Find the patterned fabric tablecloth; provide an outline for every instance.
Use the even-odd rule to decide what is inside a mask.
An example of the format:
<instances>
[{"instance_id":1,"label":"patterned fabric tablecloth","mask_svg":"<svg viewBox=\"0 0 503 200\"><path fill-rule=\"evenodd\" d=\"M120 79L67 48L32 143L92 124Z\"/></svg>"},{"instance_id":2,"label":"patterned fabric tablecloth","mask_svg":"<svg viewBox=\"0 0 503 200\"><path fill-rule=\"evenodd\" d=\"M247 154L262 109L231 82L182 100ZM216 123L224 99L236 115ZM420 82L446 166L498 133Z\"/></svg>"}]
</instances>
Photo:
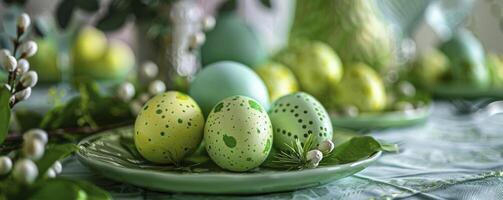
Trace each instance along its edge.
<instances>
[{"instance_id":1,"label":"patterned fabric tablecloth","mask_svg":"<svg viewBox=\"0 0 503 200\"><path fill-rule=\"evenodd\" d=\"M69 159L65 162L63 175L91 181L111 192L115 199L234 199L238 198L249 199L349 199L392 199L396 198L419 199L503 199L503 114L486 117L482 114L476 115L455 115L454 107L447 103L436 103L431 118L424 124L412 127L371 132L371 135L385 141L399 144L400 152L396 154L388 153L381 157L379 161L372 166L357 174L322 186L290 192L269 194L253 196L219 196L211 195L159 193L112 181L93 173L83 166L74 158Z\"/></svg>"}]
</instances>

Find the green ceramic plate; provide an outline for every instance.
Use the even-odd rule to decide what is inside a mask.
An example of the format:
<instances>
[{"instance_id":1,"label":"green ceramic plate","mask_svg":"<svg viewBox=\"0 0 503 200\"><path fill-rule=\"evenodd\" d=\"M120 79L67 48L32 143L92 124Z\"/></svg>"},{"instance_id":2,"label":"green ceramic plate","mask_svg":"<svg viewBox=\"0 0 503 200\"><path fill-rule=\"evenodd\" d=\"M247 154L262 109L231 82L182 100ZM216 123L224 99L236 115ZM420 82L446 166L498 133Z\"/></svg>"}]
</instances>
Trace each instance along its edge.
<instances>
[{"instance_id":1,"label":"green ceramic plate","mask_svg":"<svg viewBox=\"0 0 503 200\"><path fill-rule=\"evenodd\" d=\"M424 122L428 117L431 113L431 105L426 106L407 111L408 112L400 111L391 111L375 113L363 113L355 117L344 116L332 114L330 116L334 127L338 127L354 129L375 129L392 128L408 126Z\"/></svg>"},{"instance_id":2,"label":"green ceramic plate","mask_svg":"<svg viewBox=\"0 0 503 200\"><path fill-rule=\"evenodd\" d=\"M168 171L171 167L151 164L134 155L121 140L132 137L132 128L121 128L88 137L79 143L80 149L77 153L78 159L85 165L93 169L104 176L114 180L127 183L157 191L217 194L253 194L286 191L316 186L352 175L364 169L377 160L381 153L380 151L367 159L352 163L340 165L319 167L315 169L309 169L298 171L277 171L266 169L258 169L254 171L245 173L236 173L228 172L209 167L193 167L191 172L182 172Z\"/></svg>"}]
</instances>

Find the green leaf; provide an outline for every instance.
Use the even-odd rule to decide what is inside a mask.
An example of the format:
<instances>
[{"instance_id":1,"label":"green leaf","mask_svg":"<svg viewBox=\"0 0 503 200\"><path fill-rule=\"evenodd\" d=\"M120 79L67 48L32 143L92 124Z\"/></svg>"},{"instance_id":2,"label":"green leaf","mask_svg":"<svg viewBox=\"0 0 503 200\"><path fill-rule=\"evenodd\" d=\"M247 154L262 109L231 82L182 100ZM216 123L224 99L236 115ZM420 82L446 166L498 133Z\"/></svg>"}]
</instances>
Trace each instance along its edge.
<instances>
[{"instance_id":1,"label":"green leaf","mask_svg":"<svg viewBox=\"0 0 503 200\"><path fill-rule=\"evenodd\" d=\"M350 140L339 145L321 161L320 165L321 164L327 165L328 164L341 164L353 162L367 158L379 151L388 150L397 150L396 146L393 148L391 148L391 145L386 145L385 147L377 140L370 136L358 136L350 139Z\"/></svg>"},{"instance_id":2,"label":"green leaf","mask_svg":"<svg viewBox=\"0 0 503 200\"><path fill-rule=\"evenodd\" d=\"M68 156L75 151L79 149L78 148L75 144L63 144L59 145L54 145L47 147L44 154L42 158L36 162L37 165L39 170L39 174L40 174L39 178L46 174L47 170L57 161L62 159Z\"/></svg>"},{"instance_id":3,"label":"green leaf","mask_svg":"<svg viewBox=\"0 0 503 200\"><path fill-rule=\"evenodd\" d=\"M126 20L130 13L130 9L131 4L128 2L121 0L113 0L110 4L108 8L107 13L98 21L97 28L98 28L104 31L112 31L117 29L121 27L126 21Z\"/></svg>"},{"instance_id":4,"label":"green leaf","mask_svg":"<svg viewBox=\"0 0 503 200\"><path fill-rule=\"evenodd\" d=\"M10 119L11 111L10 107L9 102L11 95L7 88L3 85L0 89L0 144L2 144L7 136L9 128Z\"/></svg>"},{"instance_id":5,"label":"green leaf","mask_svg":"<svg viewBox=\"0 0 503 200\"><path fill-rule=\"evenodd\" d=\"M87 199L87 193L83 190L77 185L66 179L54 178L56 179L50 179L46 181L40 182L38 187L30 197L29 199L38 200L64 199L71 200L83 199Z\"/></svg>"},{"instance_id":6,"label":"green leaf","mask_svg":"<svg viewBox=\"0 0 503 200\"><path fill-rule=\"evenodd\" d=\"M96 0L76 0L76 5L83 10L89 12L94 12L98 10L99 8L99 2Z\"/></svg>"},{"instance_id":7,"label":"green leaf","mask_svg":"<svg viewBox=\"0 0 503 200\"><path fill-rule=\"evenodd\" d=\"M59 4L56 11L56 16L58 24L61 28L65 29L69 24L72 18L72 15L75 8L76 4L75 0L64 0L59 3Z\"/></svg>"},{"instance_id":8,"label":"green leaf","mask_svg":"<svg viewBox=\"0 0 503 200\"><path fill-rule=\"evenodd\" d=\"M33 195L31 195L29 199L51 200L54 199L76 199L99 200L107 200L111 199L110 194L102 189L87 182L83 181L60 177L56 177L58 178L43 180L45 181L39 181L34 187Z\"/></svg>"}]
</instances>

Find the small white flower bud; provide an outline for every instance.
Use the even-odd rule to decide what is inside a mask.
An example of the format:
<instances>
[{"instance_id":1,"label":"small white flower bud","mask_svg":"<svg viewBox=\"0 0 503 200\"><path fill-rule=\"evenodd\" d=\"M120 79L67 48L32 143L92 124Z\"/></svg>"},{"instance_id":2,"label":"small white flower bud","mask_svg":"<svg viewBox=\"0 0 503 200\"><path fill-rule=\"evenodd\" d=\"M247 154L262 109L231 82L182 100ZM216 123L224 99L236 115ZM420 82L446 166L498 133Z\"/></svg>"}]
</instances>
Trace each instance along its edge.
<instances>
[{"instance_id":1,"label":"small white flower bud","mask_svg":"<svg viewBox=\"0 0 503 200\"><path fill-rule=\"evenodd\" d=\"M8 55L10 56L5 57L3 60L2 64L7 71L11 72L15 70L17 66L17 59L16 61L15 57Z\"/></svg>"},{"instance_id":2,"label":"small white flower bud","mask_svg":"<svg viewBox=\"0 0 503 200\"><path fill-rule=\"evenodd\" d=\"M131 101L129 105L132 113L135 115L136 115L140 112L142 108L142 104L140 102L136 101Z\"/></svg>"},{"instance_id":3,"label":"small white flower bud","mask_svg":"<svg viewBox=\"0 0 503 200\"><path fill-rule=\"evenodd\" d=\"M151 82L149 86L149 90L150 94L155 95L159 94L165 91L166 89L166 85L160 80L156 80L152 82Z\"/></svg>"},{"instance_id":4,"label":"small white flower bud","mask_svg":"<svg viewBox=\"0 0 503 200\"><path fill-rule=\"evenodd\" d=\"M306 154L306 158L308 162L309 160L310 167L313 168L317 167L319 163L323 158L323 155L321 151L316 149L310 151Z\"/></svg>"},{"instance_id":5,"label":"small white flower bud","mask_svg":"<svg viewBox=\"0 0 503 200\"><path fill-rule=\"evenodd\" d=\"M60 161L56 161L51 168L52 169L53 169L56 174L60 174L62 171L62 165Z\"/></svg>"},{"instance_id":6,"label":"small white flower bud","mask_svg":"<svg viewBox=\"0 0 503 200\"><path fill-rule=\"evenodd\" d=\"M414 85L407 81L403 81L399 83L399 89L400 93L404 95L404 96L411 97L415 96L416 92L416 87L415 89Z\"/></svg>"},{"instance_id":7,"label":"small white flower bud","mask_svg":"<svg viewBox=\"0 0 503 200\"><path fill-rule=\"evenodd\" d=\"M23 144L22 150L25 157L30 159L32 160L36 160L40 159L43 155L45 150L45 146L43 142L37 139L32 139L28 140L25 140Z\"/></svg>"},{"instance_id":8,"label":"small white flower bud","mask_svg":"<svg viewBox=\"0 0 503 200\"><path fill-rule=\"evenodd\" d=\"M344 106L343 109L343 114L347 116L354 117L358 116L359 115L359 111L357 107L352 105L347 105L349 106Z\"/></svg>"},{"instance_id":9,"label":"small white flower bud","mask_svg":"<svg viewBox=\"0 0 503 200\"><path fill-rule=\"evenodd\" d=\"M0 156L0 176L7 174L11 171L12 167L12 159L11 161L10 157L4 156Z\"/></svg>"},{"instance_id":10,"label":"small white flower bud","mask_svg":"<svg viewBox=\"0 0 503 200\"><path fill-rule=\"evenodd\" d=\"M38 175L38 169L36 165L32 160L26 159L20 159L14 164L13 173L13 179L19 183L28 184L30 184L34 182Z\"/></svg>"},{"instance_id":11,"label":"small white flower bud","mask_svg":"<svg viewBox=\"0 0 503 200\"><path fill-rule=\"evenodd\" d=\"M29 70L30 66L29 62L25 59L20 59L18 62L17 68L18 74L22 75L23 74L27 72Z\"/></svg>"},{"instance_id":12,"label":"small white flower bud","mask_svg":"<svg viewBox=\"0 0 503 200\"><path fill-rule=\"evenodd\" d=\"M396 103L395 102L394 108L395 106L395 109L403 112L407 115L413 114L415 110L414 111L414 107L412 103L404 101L400 101Z\"/></svg>"},{"instance_id":13,"label":"small white flower bud","mask_svg":"<svg viewBox=\"0 0 503 200\"><path fill-rule=\"evenodd\" d=\"M142 93L139 97L138 99L140 104L142 105L143 104L147 102L151 97L148 93Z\"/></svg>"},{"instance_id":14,"label":"small white flower bud","mask_svg":"<svg viewBox=\"0 0 503 200\"><path fill-rule=\"evenodd\" d=\"M26 141L36 139L41 141L44 145L47 144L48 140L48 136L46 132L44 130L40 129L31 129L29 130L23 134L23 140Z\"/></svg>"},{"instance_id":15,"label":"small white flower bud","mask_svg":"<svg viewBox=\"0 0 503 200\"><path fill-rule=\"evenodd\" d=\"M132 98L135 94L135 89L133 85L134 84L128 83L130 82L125 82L120 85L117 91L117 96L122 100L125 102L126 102L132 99Z\"/></svg>"},{"instance_id":16,"label":"small white flower bud","mask_svg":"<svg viewBox=\"0 0 503 200\"><path fill-rule=\"evenodd\" d=\"M159 69L157 65L154 62L148 61L144 63L143 63L140 69L140 71L141 75L147 78L151 78L149 79L155 78L158 74Z\"/></svg>"},{"instance_id":17,"label":"small white flower bud","mask_svg":"<svg viewBox=\"0 0 503 200\"><path fill-rule=\"evenodd\" d=\"M46 177L51 178L57 177L56 176L57 174L56 173L53 169L49 168L51 169L48 169L46 173Z\"/></svg>"},{"instance_id":18,"label":"small white flower bud","mask_svg":"<svg viewBox=\"0 0 503 200\"><path fill-rule=\"evenodd\" d=\"M38 45L33 41L28 41L24 43L18 48L20 48L20 52L22 52L22 57L24 57L24 58L33 56L37 51L38 49Z\"/></svg>"},{"instance_id":19,"label":"small white flower bud","mask_svg":"<svg viewBox=\"0 0 503 200\"><path fill-rule=\"evenodd\" d=\"M38 74L34 71L28 71L22 75L21 79L20 79L22 86L26 88L35 86L38 80Z\"/></svg>"},{"instance_id":20,"label":"small white flower bud","mask_svg":"<svg viewBox=\"0 0 503 200\"><path fill-rule=\"evenodd\" d=\"M318 149L322 152L326 154L327 153L333 152L331 151L333 150L335 145L334 144L331 140L326 140L322 142L321 142L318 147Z\"/></svg>"},{"instance_id":21,"label":"small white flower bud","mask_svg":"<svg viewBox=\"0 0 503 200\"><path fill-rule=\"evenodd\" d=\"M191 40L190 46L193 48L195 48L201 45L205 42L206 38L205 34L201 32L199 32L192 35Z\"/></svg>"},{"instance_id":22,"label":"small white flower bud","mask_svg":"<svg viewBox=\"0 0 503 200\"><path fill-rule=\"evenodd\" d=\"M203 23L203 30L207 31L213 29L215 27L216 21L214 17L212 16L206 16L205 18L204 16Z\"/></svg>"},{"instance_id":23,"label":"small white flower bud","mask_svg":"<svg viewBox=\"0 0 503 200\"><path fill-rule=\"evenodd\" d=\"M31 88L30 87L26 88L14 94L16 100L18 101L22 101L25 100L30 97L31 93Z\"/></svg>"},{"instance_id":24,"label":"small white flower bud","mask_svg":"<svg viewBox=\"0 0 503 200\"><path fill-rule=\"evenodd\" d=\"M29 26L30 26L31 21L29 15L25 13L22 13L17 19L17 27L23 30L24 30Z\"/></svg>"},{"instance_id":25,"label":"small white flower bud","mask_svg":"<svg viewBox=\"0 0 503 200\"><path fill-rule=\"evenodd\" d=\"M0 60L3 65L3 60L5 60L7 56L11 56L11 54L9 50L5 49L0 49Z\"/></svg>"}]
</instances>

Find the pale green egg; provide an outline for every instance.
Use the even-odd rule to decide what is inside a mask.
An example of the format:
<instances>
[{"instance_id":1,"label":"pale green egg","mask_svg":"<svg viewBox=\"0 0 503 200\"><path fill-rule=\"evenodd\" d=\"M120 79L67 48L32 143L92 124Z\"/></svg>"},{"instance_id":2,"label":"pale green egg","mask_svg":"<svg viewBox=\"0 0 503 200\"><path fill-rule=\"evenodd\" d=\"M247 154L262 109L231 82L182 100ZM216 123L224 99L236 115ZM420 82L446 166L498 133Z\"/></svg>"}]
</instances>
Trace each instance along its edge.
<instances>
[{"instance_id":1,"label":"pale green egg","mask_svg":"<svg viewBox=\"0 0 503 200\"><path fill-rule=\"evenodd\" d=\"M313 135L316 143L317 144L325 140L331 140L333 129L329 116L325 109L315 98L308 94L303 92L297 92L280 98L274 102L269 113L270 118L273 125L274 133L274 146L281 150L289 150L288 145L292 146L297 139L303 144L310 135Z\"/></svg>"},{"instance_id":2,"label":"pale green egg","mask_svg":"<svg viewBox=\"0 0 503 200\"><path fill-rule=\"evenodd\" d=\"M232 171L247 171L257 167L265 161L272 147L273 137L272 126L266 111L256 100L242 96L233 96L225 99L218 103L212 110L208 117L204 131L204 139L206 146L206 150L213 161L222 168Z\"/></svg>"},{"instance_id":3,"label":"pale green egg","mask_svg":"<svg viewBox=\"0 0 503 200\"><path fill-rule=\"evenodd\" d=\"M159 94L148 101L140 112L135 122L134 131L134 139L136 147L140 154L147 160L157 163L165 163L165 164L177 162L181 160L195 150L201 142L203 136L204 124L204 118L201 110L194 100L188 96L182 93L174 91Z\"/></svg>"}]
</instances>

